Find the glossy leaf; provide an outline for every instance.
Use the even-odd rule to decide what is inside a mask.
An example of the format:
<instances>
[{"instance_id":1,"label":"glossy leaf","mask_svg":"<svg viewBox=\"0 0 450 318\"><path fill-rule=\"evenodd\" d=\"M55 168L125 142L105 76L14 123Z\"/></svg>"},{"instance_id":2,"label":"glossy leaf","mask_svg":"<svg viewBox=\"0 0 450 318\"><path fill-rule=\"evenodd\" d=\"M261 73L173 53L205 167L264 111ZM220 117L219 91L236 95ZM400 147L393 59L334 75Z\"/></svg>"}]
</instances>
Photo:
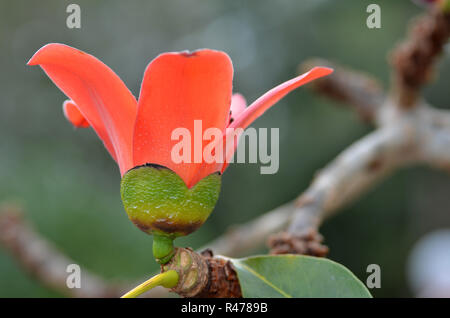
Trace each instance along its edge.
<instances>
[{"instance_id":1,"label":"glossy leaf","mask_svg":"<svg viewBox=\"0 0 450 318\"><path fill-rule=\"evenodd\" d=\"M345 267L328 259L299 255L287 255L269 256L256 256L240 259L230 259L237 272L242 291L244 297L255 297L280 298L284 297L303 298L311 297L320 298L338 298L342 297L349 298L369 298L372 296L361 281Z\"/></svg>"}]
</instances>

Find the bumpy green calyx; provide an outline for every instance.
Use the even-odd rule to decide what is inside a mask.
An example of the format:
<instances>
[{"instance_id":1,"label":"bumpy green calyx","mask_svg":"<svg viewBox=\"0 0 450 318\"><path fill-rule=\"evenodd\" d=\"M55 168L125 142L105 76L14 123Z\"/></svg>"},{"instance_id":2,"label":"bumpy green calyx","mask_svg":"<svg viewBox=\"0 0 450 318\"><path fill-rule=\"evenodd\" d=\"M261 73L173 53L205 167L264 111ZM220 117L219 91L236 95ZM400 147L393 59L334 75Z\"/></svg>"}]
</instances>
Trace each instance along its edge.
<instances>
[{"instance_id":1,"label":"bumpy green calyx","mask_svg":"<svg viewBox=\"0 0 450 318\"><path fill-rule=\"evenodd\" d=\"M144 165L130 170L123 177L121 183L121 196L126 211L131 221L145 232L173 239L179 236L187 235L200 227L206 220L212 211L219 197L221 182L221 176L217 173L212 174L199 181L196 185L189 189L181 178L174 172L166 167L155 165Z\"/></svg>"}]
</instances>

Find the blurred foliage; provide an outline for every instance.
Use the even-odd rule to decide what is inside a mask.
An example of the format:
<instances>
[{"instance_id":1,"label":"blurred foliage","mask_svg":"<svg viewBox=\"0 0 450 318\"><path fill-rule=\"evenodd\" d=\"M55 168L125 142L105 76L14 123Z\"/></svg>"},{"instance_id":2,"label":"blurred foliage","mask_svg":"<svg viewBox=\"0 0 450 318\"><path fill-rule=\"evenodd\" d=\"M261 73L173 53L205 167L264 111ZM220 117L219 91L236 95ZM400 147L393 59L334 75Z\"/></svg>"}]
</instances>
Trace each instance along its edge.
<instances>
[{"instance_id":1,"label":"blurred foliage","mask_svg":"<svg viewBox=\"0 0 450 318\"><path fill-rule=\"evenodd\" d=\"M389 71L386 54L404 36L408 20L422 11L410 1L363 1L290 0L206 1L196 0L140 1L76 1L81 7L82 29L66 28L66 6L74 1L2 1L0 6L0 201L15 201L24 205L28 218L42 234L81 265L110 280L133 280L147 275L157 268L151 254L151 238L133 226L124 212L119 195L119 171L92 130L74 130L64 118L61 109L65 97L39 68L26 66L27 61L37 49L48 42L62 42L93 54L117 72L134 94L138 96L142 74L149 61L162 52L207 47L226 51L232 58L235 69L234 89L245 95L250 102L275 85L294 76L298 63L312 56L319 56L374 74L388 87ZM291 94L255 123L255 127L280 127L280 169L276 175L260 175L258 164L234 165L225 172L219 204L206 224L192 236L176 241L180 245L199 247L225 231L230 225L247 221L295 197L308 186L314 174L348 145L370 131L352 112L303 88ZM376 296L410 296L405 273L405 264L410 248L421 235L433 229L450 225L450 179L441 173L418 167L399 172L325 224L322 231L331 250L330 258L345 265L365 282L367 264L375 263L381 266L382 288L371 292ZM0 249L0 296L56 296L24 273L9 255ZM439 107L450 105L447 81L441 80L425 90L428 100ZM366 26L366 6L374 2L380 3L382 10L382 28L370 30ZM444 58L441 64L441 78L450 78L450 59Z\"/></svg>"}]
</instances>

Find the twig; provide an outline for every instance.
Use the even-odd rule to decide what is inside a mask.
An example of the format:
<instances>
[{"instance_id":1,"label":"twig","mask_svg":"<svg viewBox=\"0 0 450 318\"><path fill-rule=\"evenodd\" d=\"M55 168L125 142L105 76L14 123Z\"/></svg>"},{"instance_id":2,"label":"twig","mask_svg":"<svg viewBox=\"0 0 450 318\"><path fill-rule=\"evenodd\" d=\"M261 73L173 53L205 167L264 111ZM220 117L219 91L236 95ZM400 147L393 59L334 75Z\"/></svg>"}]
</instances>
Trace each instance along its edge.
<instances>
[{"instance_id":1,"label":"twig","mask_svg":"<svg viewBox=\"0 0 450 318\"><path fill-rule=\"evenodd\" d=\"M199 250L210 249L216 254L218 254L230 257L237 257L242 256L263 246L268 236L281 230L289 224L290 218L294 210L294 202L289 202L274 209L260 216L249 222L230 228L227 232Z\"/></svg>"},{"instance_id":2,"label":"twig","mask_svg":"<svg viewBox=\"0 0 450 318\"><path fill-rule=\"evenodd\" d=\"M69 289L66 284L66 280L69 275L66 271L68 265L76 263L36 232L28 222L24 219L22 211L17 205L4 205L0 207L0 244L11 254L24 270L46 286L63 294L70 297L119 297L136 285L137 282L123 284L113 284L83 269L81 288ZM249 222L230 229L222 236L218 238L200 250L213 250L218 254L234 257L241 256L263 246L267 236L281 230L287 225L294 208L294 202L289 202ZM207 262L211 264L211 278L220 283L223 271L230 272L229 264L206 254ZM146 293L143 297L169 297L169 291L160 286ZM208 285L210 294L220 295L220 289L216 283ZM235 290L232 295L237 295ZM203 297L207 294L203 291ZM139 282L144 281L143 277Z\"/></svg>"},{"instance_id":3,"label":"twig","mask_svg":"<svg viewBox=\"0 0 450 318\"><path fill-rule=\"evenodd\" d=\"M214 258L211 250L206 250L202 253L198 253L188 248L176 248L175 254L168 264L162 265L162 271L175 270L179 276L178 284L171 290L184 297L194 298L242 298L241 289L236 271L230 261L223 258Z\"/></svg>"},{"instance_id":4,"label":"twig","mask_svg":"<svg viewBox=\"0 0 450 318\"><path fill-rule=\"evenodd\" d=\"M314 58L306 61L299 66L299 74L317 65L322 65L332 68L336 71L328 76L320 80L313 81L310 85L316 92L340 102L343 106L347 106L356 111L364 121L372 123L375 120L378 109L385 99L384 93L380 83L377 80L365 73L347 69L324 59Z\"/></svg>"},{"instance_id":5,"label":"twig","mask_svg":"<svg viewBox=\"0 0 450 318\"><path fill-rule=\"evenodd\" d=\"M432 78L433 67L437 59L442 52L450 34L450 14L445 12L440 8L436 6L431 8L428 13L414 20L409 32L408 38L396 48L392 55L391 61L394 71L393 75L395 99L396 105L406 108L413 107L414 103L420 98L420 88Z\"/></svg>"},{"instance_id":6,"label":"twig","mask_svg":"<svg viewBox=\"0 0 450 318\"><path fill-rule=\"evenodd\" d=\"M68 265L77 263L65 255L51 243L41 237L23 218L23 214L20 208L14 205L4 205L0 207L0 244L8 250L22 268L40 282L49 288L58 291L62 294L71 297L94 298L118 297L137 284L115 284L104 280L83 268L81 272L81 288L67 288L66 281L70 273L66 272ZM166 289L158 288L148 294L154 297L167 296Z\"/></svg>"}]
</instances>

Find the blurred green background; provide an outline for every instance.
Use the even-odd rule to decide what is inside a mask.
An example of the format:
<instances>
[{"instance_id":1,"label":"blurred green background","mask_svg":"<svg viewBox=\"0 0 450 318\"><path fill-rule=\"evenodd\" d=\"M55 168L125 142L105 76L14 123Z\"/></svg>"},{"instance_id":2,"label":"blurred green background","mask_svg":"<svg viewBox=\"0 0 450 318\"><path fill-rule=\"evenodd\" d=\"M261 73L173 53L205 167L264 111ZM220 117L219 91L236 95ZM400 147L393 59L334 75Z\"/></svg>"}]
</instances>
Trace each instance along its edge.
<instances>
[{"instance_id":1,"label":"blurred green background","mask_svg":"<svg viewBox=\"0 0 450 318\"><path fill-rule=\"evenodd\" d=\"M83 267L111 280L136 280L153 272L157 267L151 252L151 238L132 225L122 207L119 192L119 170L91 129L75 130L64 118L61 107L65 97L38 67L26 67L27 61L37 49L49 42L61 42L93 54L113 69L137 97L144 69L151 59L163 52L207 47L227 51L235 66L234 90L245 95L249 103L277 84L295 76L298 64L309 57L318 56L374 74L387 88L389 76L387 53L404 36L408 21L423 10L409 1L361 1L291 0L211 1L189 0L151 1L74 1L81 7L81 29L68 29L66 7L73 1L1 1L0 7L0 201L17 202L24 206L27 218L43 236L47 238ZM315 95L307 89L302 88L288 96L255 123L255 127L280 127L280 169L276 175L261 175L257 164L233 164L224 175L222 193L215 211L202 229L176 243L198 248L222 233L231 225L245 222L294 198L307 187L315 173L347 146L371 130L352 112L331 101ZM345 265L365 282L367 264L377 263L381 266L382 288L371 292L376 296L395 297L412 295L407 282L405 266L410 249L422 235L432 230L450 225L450 178L438 171L418 167L398 172L335 217L327 221L321 230L331 251L329 257ZM0 297L36 297L61 295L47 289L24 273L9 254L0 248ZM441 80L426 89L426 98L437 107L450 106L447 80L450 76L450 58L441 61ZM382 6L382 29L366 28L366 5L376 2Z\"/></svg>"}]
</instances>

